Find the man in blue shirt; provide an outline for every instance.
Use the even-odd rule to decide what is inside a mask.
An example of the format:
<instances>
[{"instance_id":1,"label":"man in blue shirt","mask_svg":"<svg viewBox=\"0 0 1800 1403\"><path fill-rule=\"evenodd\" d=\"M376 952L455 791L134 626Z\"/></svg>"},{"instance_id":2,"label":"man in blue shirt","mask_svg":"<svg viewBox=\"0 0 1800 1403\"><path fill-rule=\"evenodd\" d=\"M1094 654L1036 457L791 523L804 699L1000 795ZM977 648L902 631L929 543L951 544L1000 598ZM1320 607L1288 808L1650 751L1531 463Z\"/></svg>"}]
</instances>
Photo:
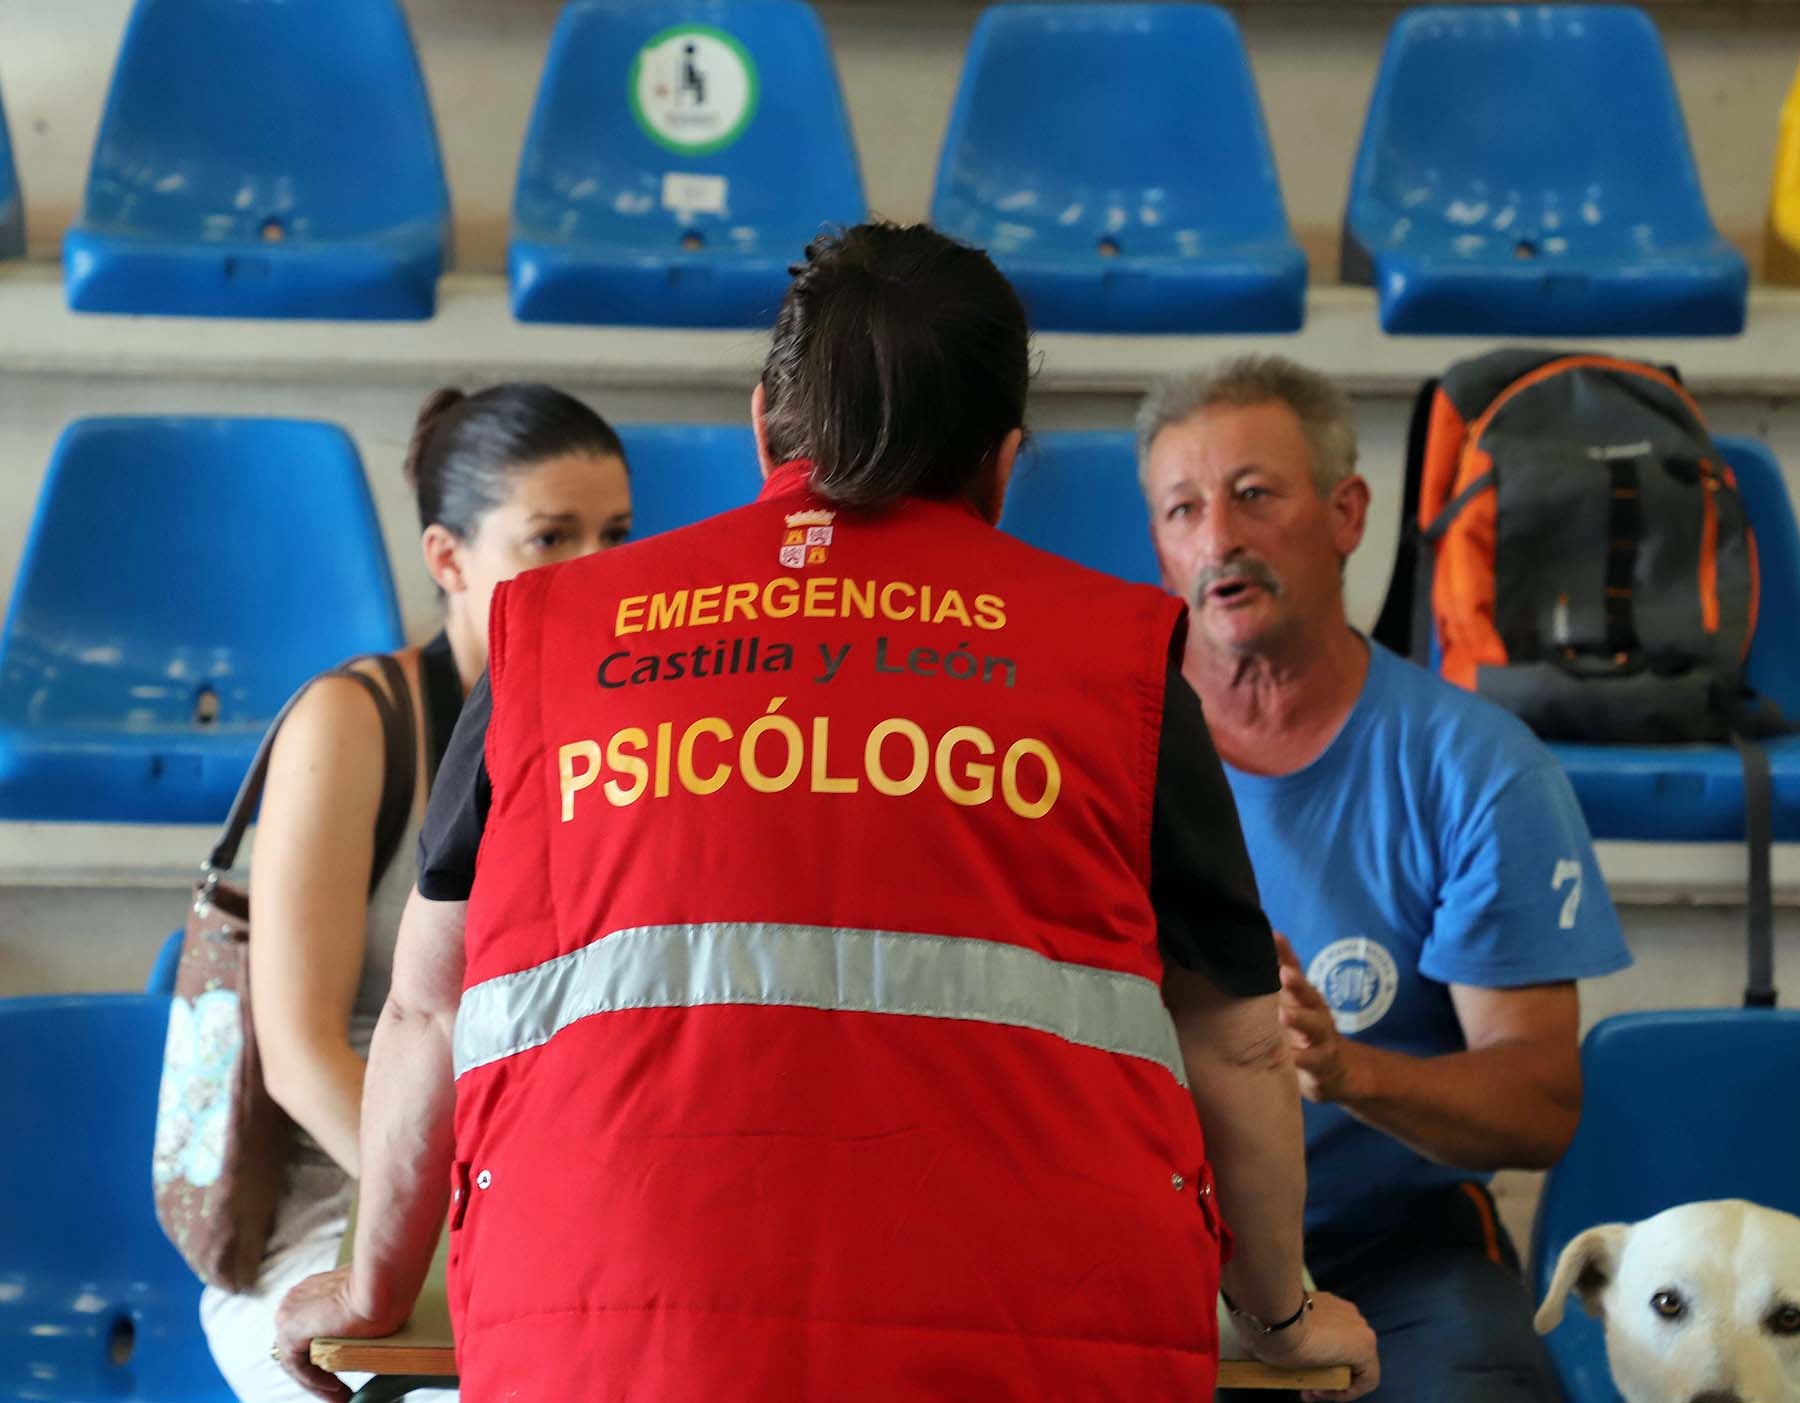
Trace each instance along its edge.
<instances>
[{"instance_id":1,"label":"man in blue shirt","mask_svg":"<svg viewBox=\"0 0 1800 1403\"><path fill-rule=\"evenodd\" d=\"M1383 1380L1374 1397L1392 1403L1540 1403L1561 1393L1535 1333L1515 1254L1485 1186L1494 1169L1549 1167L1572 1138L1580 1112L1577 980L1622 969L1630 961L1573 792L1551 755L1516 717L1405 662L1351 629L1343 603L1343 566L1362 538L1370 491L1355 471L1355 437L1347 401L1325 378L1280 358L1247 358L1152 391L1138 416L1140 470L1165 583L1191 604L1183 673L1200 697L1236 803L1266 912L1284 938L1281 1009L1308 1105L1307 1260L1321 1286L1358 1304L1379 1335Z\"/></svg>"}]
</instances>

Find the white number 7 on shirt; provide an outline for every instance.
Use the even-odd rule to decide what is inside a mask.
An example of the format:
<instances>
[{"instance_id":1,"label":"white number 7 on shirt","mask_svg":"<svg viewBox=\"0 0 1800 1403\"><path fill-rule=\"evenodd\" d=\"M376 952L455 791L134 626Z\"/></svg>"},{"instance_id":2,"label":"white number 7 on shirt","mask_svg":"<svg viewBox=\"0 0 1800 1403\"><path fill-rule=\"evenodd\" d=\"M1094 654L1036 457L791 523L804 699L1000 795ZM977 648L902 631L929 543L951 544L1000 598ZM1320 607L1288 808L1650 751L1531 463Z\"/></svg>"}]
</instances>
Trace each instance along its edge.
<instances>
[{"instance_id":1,"label":"white number 7 on shirt","mask_svg":"<svg viewBox=\"0 0 1800 1403\"><path fill-rule=\"evenodd\" d=\"M1559 919L1559 928L1565 930L1574 929L1582 893L1583 869L1579 862L1570 858L1557 861L1550 884L1553 890L1561 888L1565 882L1570 884L1569 892L1562 906Z\"/></svg>"}]
</instances>

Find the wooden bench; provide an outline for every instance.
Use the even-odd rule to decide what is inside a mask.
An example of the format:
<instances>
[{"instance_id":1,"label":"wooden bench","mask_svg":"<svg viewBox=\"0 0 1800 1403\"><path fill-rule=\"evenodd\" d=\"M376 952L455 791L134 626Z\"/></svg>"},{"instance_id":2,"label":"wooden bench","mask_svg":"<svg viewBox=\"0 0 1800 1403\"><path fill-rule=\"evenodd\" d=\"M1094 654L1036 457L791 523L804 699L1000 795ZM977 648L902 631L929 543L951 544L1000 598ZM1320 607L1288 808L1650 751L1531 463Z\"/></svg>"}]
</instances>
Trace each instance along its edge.
<instances>
[{"instance_id":1,"label":"wooden bench","mask_svg":"<svg viewBox=\"0 0 1800 1403\"><path fill-rule=\"evenodd\" d=\"M433 1299L428 1294L407 1326L395 1336L372 1340L316 1339L311 1357L318 1366L337 1373L370 1373L377 1376L356 1395L352 1403L388 1403L417 1388L454 1387L456 1367L447 1314L440 1294ZM1279 1371L1254 1361L1227 1359L1219 1363L1219 1387L1257 1390L1340 1389L1347 1387L1351 1376L1347 1366L1299 1371Z\"/></svg>"},{"instance_id":2,"label":"wooden bench","mask_svg":"<svg viewBox=\"0 0 1800 1403\"><path fill-rule=\"evenodd\" d=\"M310 1354L315 1365L335 1373L368 1373L376 1376L356 1394L351 1403L389 1403L416 1389L455 1387L456 1375L453 1339L445 1289L447 1238L441 1239L417 1307L406 1326L392 1336L375 1339L317 1339ZM1250 1360L1227 1359L1220 1362L1218 1385L1222 1388L1269 1390L1335 1390L1348 1387L1351 1375L1347 1366L1298 1371L1280 1371ZM355 1229L352 1223L340 1260L346 1260Z\"/></svg>"},{"instance_id":3,"label":"wooden bench","mask_svg":"<svg viewBox=\"0 0 1800 1403\"><path fill-rule=\"evenodd\" d=\"M317 1365L336 1373L370 1373L378 1376L355 1395L352 1403L388 1403L417 1388L455 1387L454 1347L444 1342L445 1337L415 1333L411 1325L396 1336L373 1340L317 1340L311 1355ZM1350 1383L1348 1366L1285 1372L1248 1360L1222 1360L1219 1368L1218 1387L1256 1390L1343 1389Z\"/></svg>"}]
</instances>

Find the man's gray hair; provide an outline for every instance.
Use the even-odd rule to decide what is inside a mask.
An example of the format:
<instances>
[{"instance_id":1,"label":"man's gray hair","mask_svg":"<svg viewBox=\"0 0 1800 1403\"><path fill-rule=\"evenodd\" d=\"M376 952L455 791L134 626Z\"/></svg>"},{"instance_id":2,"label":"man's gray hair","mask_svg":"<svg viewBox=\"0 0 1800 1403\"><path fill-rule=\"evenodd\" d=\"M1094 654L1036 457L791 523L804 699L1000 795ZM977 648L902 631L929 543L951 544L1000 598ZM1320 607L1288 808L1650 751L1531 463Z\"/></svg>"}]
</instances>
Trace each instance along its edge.
<instances>
[{"instance_id":1,"label":"man's gray hair","mask_svg":"<svg viewBox=\"0 0 1800 1403\"><path fill-rule=\"evenodd\" d=\"M1311 449L1313 481L1322 497L1354 473L1357 459L1356 436L1349 399L1328 377L1279 355L1248 355L1230 359L1201 372L1166 379L1153 386L1140 406L1136 420L1137 448L1140 485L1147 485L1149 454L1155 438L1164 430L1209 409L1281 403L1293 412Z\"/></svg>"}]
</instances>

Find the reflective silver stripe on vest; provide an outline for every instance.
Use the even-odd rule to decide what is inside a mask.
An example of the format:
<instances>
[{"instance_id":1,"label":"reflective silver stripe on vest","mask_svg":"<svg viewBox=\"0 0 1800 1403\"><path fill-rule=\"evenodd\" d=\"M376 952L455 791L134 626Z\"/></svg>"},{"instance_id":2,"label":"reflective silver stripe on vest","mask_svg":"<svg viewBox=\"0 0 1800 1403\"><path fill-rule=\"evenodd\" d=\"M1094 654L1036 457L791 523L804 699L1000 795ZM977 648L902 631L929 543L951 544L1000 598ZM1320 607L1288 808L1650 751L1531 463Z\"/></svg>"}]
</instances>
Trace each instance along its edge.
<instances>
[{"instance_id":1,"label":"reflective silver stripe on vest","mask_svg":"<svg viewBox=\"0 0 1800 1403\"><path fill-rule=\"evenodd\" d=\"M465 991L455 1024L454 1062L457 1075L547 1043L557 1032L590 1015L633 1009L738 1004L949 1018L1037 1030L1083 1046L1151 1061L1187 1085L1173 1024L1155 983L1144 977L1060 962L1021 947L979 939L769 923L709 923L643 927L622 931L536 967L483 982Z\"/></svg>"}]
</instances>

